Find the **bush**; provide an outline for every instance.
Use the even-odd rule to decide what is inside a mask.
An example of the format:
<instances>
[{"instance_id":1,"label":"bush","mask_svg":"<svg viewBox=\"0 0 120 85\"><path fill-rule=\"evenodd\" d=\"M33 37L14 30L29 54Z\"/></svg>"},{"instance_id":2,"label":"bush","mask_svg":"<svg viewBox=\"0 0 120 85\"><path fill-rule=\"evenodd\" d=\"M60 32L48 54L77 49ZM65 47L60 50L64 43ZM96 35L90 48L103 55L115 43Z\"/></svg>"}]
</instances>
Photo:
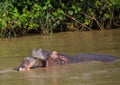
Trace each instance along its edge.
<instances>
[{"instance_id":1,"label":"bush","mask_svg":"<svg viewBox=\"0 0 120 85\"><path fill-rule=\"evenodd\" d=\"M118 0L65 0L67 1L63 0L4 0L0 1L0 36L3 37L13 37L25 35L29 33L40 33L44 35L52 33L58 31L64 31L68 30L72 31L77 30L91 30L98 29L102 30L107 29L111 29L112 27L116 27L120 26L120 1Z\"/></svg>"}]
</instances>

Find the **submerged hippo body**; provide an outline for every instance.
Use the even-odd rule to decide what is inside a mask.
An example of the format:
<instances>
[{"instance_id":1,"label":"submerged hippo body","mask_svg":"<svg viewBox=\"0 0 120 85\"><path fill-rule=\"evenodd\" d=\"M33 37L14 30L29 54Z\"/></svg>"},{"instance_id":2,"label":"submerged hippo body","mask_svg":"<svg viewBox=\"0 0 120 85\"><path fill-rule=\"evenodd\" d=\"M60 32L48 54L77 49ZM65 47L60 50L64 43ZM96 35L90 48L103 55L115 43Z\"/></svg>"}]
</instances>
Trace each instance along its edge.
<instances>
[{"instance_id":1,"label":"submerged hippo body","mask_svg":"<svg viewBox=\"0 0 120 85\"><path fill-rule=\"evenodd\" d=\"M88 61L96 61L107 62L111 62L116 60L117 58L114 57L110 55L106 55L98 54L80 54L73 57L76 57L72 59L74 60L71 60L71 63L81 62ZM71 59L71 58L70 57L70 59Z\"/></svg>"},{"instance_id":2,"label":"submerged hippo body","mask_svg":"<svg viewBox=\"0 0 120 85\"><path fill-rule=\"evenodd\" d=\"M109 62L114 61L118 58L116 58L110 55L106 55L92 54L81 54L74 56L62 54L56 52L55 54L53 53L54 51L53 52L49 52L41 49L34 49L32 52L31 56L34 58L38 58L40 60L40 64L44 64L39 66L44 66L42 67L47 66L49 66L49 63L51 65L55 63L60 64L64 64L75 63L89 61L94 61ZM58 56L56 58L52 58L51 56Z\"/></svg>"},{"instance_id":3,"label":"submerged hippo body","mask_svg":"<svg viewBox=\"0 0 120 85\"><path fill-rule=\"evenodd\" d=\"M30 57L25 57L22 62L18 67L13 69L14 70L22 71L29 70L30 70L31 66L32 68L33 66L36 62L36 60L34 58Z\"/></svg>"}]
</instances>

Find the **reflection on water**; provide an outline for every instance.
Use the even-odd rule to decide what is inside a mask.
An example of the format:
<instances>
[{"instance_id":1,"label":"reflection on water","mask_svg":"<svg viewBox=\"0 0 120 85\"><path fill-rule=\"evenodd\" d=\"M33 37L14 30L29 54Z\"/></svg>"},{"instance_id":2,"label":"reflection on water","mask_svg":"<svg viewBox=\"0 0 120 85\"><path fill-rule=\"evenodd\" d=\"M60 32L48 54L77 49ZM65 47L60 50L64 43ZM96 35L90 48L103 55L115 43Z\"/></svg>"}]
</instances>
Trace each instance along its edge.
<instances>
[{"instance_id":1,"label":"reflection on water","mask_svg":"<svg viewBox=\"0 0 120 85\"><path fill-rule=\"evenodd\" d=\"M109 54L117 57L120 58L120 30L106 30L108 31L103 31L83 32L73 32L59 33L48 36L41 36L37 35L25 37L9 39L0 39L0 48L1 46L0 53L0 85L119 85L120 83L120 62L119 60L114 62L109 63L93 62L87 62L76 64L72 64L64 66L62 66L54 68L42 68L32 69L31 71L19 72L11 70L13 68L19 65L24 57L29 56L32 49L35 48L43 48L43 49L51 51L56 50L62 53L74 55L83 53L104 54Z\"/></svg>"}]
</instances>

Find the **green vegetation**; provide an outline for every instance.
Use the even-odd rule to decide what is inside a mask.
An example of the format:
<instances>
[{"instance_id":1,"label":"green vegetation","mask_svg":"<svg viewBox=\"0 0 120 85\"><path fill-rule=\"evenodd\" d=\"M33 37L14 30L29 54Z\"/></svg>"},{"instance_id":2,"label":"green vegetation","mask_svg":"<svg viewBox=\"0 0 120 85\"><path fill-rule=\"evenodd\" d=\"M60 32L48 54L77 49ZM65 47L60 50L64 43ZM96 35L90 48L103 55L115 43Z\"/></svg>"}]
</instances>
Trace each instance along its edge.
<instances>
[{"instance_id":1,"label":"green vegetation","mask_svg":"<svg viewBox=\"0 0 120 85\"><path fill-rule=\"evenodd\" d=\"M0 37L14 37L19 36L26 35L30 33L40 33L45 35L48 34L55 32L63 31L86 30L91 30L98 29L103 30L105 29L116 28L120 26L120 0L1 0L0 3Z\"/></svg>"}]
</instances>

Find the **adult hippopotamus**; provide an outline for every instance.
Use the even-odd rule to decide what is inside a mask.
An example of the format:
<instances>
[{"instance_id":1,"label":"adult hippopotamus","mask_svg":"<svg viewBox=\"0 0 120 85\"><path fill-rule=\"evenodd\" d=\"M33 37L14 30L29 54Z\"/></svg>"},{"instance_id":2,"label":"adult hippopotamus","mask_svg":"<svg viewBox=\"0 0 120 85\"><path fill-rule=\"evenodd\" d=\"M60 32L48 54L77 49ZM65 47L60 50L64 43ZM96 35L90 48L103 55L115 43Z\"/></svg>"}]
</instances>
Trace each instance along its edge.
<instances>
[{"instance_id":1,"label":"adult hippopotamus","mask_svg":"<svg viewBox=\"0 0 120 85\"><path fill-rule=\"evenodd\" d=\"M57 64L62 65L71 63L75 63L89 61L98 61L105 62L109 62L117 60L118 59L110 55L106 55L96 54L81 54L73 56L59 53L56 51L51 52L41 49L33 49L31 55L32 58L37 58L41 61L39 61L39 65L40 67L44 67Z\"/></svg>"},{"instance_id":2,"label":"adult hippopotamus","mask_svg":"<svg viewBox=\"0 0 120 85\"><path fill-rule=\"evenodd\" d=\"M30 57L25 57L22 62L18 67L13 69L14 70L22 71L29 70L30 70L30 67L31 69L36 62L36 60L34 58Z\"/></svg>"}]
</instances>

